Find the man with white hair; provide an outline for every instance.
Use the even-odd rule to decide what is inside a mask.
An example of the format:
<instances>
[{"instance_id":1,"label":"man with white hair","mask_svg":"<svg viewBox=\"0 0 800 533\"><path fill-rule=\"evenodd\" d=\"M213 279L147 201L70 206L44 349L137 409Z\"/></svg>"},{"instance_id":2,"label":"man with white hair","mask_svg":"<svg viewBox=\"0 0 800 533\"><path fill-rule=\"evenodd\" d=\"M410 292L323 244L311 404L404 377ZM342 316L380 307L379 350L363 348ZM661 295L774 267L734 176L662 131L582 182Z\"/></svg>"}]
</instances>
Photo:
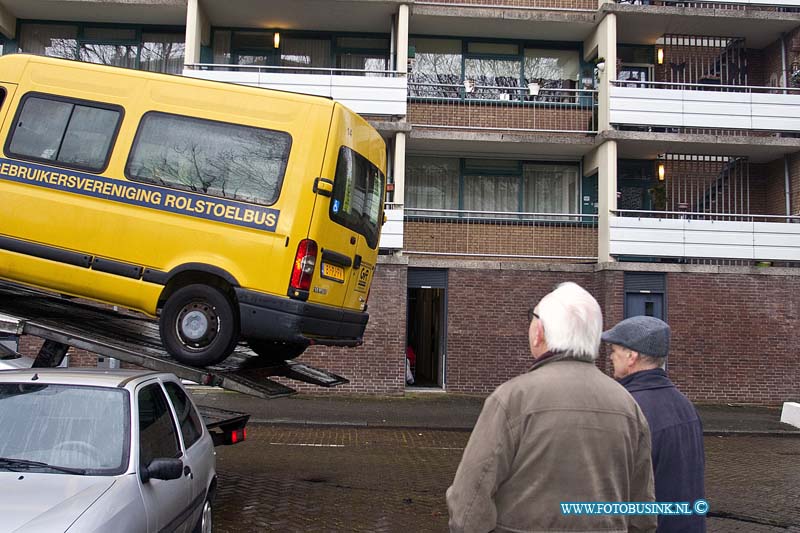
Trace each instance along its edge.
<instances>
[{"instance_id":1,"label":"man with white hair","mask_svg":"<svg viewBox=\"0 0 800 533\"><path fill-rule=\"evenodd\" d=\"M534 363L530 371L501 385L487 399L465 450L453 483L447 492L451 532L601 531L605 532L654 531L657 523L654 515L627 516L618 514L596 515L563 514L562 502L651 502L654 498L653 477L650 454L650 433L643 413L624 388L600 371L594 363L598 353L602 328L601 310L595 299L576 283L562 283L530 311L529 342Z\"/></svg>"}]
</instances>

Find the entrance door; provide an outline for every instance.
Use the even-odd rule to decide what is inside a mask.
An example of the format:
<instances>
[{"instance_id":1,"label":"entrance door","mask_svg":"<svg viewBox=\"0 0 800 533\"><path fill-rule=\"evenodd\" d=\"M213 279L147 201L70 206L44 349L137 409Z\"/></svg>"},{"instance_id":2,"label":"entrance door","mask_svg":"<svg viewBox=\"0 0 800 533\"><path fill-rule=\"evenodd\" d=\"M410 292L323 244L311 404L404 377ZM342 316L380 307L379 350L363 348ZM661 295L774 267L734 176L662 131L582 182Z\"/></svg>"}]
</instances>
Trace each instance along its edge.
<instances>
[{"instance_id":1,"label":"entrance door","mask_svg":"<svg viewBox=\"0 0 800 533\"><path fill-rule=\"evenodd\" d=\"M625 317L642 316L650 316L664 320L664 294L632 293L626 294Z\"/></svg>"},{"instance_id":2,"label":"entrance door","mask_svg":"<svg viewBox=\"0 0 800 533\"><path fill-rule=\"evenodd\" d=\"M415 363L412 369L414 384L409 384L416 387L445 388L446 307L446 270L437 270L408 269L407 332L407 346L411 348L415 355Z\"/></svg>"}]
</instances>

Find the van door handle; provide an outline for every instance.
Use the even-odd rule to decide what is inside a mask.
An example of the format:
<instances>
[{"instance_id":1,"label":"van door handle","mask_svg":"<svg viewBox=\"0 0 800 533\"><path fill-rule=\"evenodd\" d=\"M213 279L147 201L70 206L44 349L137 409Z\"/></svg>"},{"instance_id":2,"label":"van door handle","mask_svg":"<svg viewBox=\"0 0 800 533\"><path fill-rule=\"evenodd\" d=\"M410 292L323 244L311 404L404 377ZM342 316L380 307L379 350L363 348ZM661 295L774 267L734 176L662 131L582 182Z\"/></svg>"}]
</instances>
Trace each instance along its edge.
<instances>
[{"instance_id":1,"label":"van door handle","mask_svg":"<svg viewBox=\"0 0 800 533\"><path fill-rule=\"evenodd\" d=\"M319 194L323 196L330 197L332 196L333 189L334 183L333 181L322 177L318 177L314 179L313 191L315 194Z\"/></svg>"},{"instance_id":2,"label":"van door handle","mask_svg":"<svg viewBox=\"0 0 800 533\"><path fill-rule=\"evenodd\" d=\"M350 257L344 254L328 249L323 248L321 256L323 262L329 263L341 266L347 268L351 266L353 262Z\"/></svg>"},{"instance_id":3,"label":"van door handle","mask_svg":"<svg viewBox=\"0 0 800 533\"><path fill-rule=\"evenodd\" d=\"M353 268L359 268L362 262L362 257L358 254L356 254L353 263Z\"/></svg>"}]
</instances>

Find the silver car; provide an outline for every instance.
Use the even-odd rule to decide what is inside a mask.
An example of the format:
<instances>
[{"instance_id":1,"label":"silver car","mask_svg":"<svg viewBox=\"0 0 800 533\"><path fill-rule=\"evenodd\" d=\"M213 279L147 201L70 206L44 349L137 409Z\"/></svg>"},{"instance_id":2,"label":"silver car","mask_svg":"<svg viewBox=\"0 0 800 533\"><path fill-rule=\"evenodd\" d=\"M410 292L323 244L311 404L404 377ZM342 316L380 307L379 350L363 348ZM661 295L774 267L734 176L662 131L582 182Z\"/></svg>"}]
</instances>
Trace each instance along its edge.
<instances>
[{"instance_id":1,"label":"silver car","mask_svg":"<svg viewBox=\"0 0 800 533\"><path fill-rule=\"evenodd\" d=\"M0 532L102 532L211 531L211 509L216 485L215 454L212 438L180 380L171 374L123 370L108 371L57 369L30 369L0 371Z\"/></svg>"}]
</instances>

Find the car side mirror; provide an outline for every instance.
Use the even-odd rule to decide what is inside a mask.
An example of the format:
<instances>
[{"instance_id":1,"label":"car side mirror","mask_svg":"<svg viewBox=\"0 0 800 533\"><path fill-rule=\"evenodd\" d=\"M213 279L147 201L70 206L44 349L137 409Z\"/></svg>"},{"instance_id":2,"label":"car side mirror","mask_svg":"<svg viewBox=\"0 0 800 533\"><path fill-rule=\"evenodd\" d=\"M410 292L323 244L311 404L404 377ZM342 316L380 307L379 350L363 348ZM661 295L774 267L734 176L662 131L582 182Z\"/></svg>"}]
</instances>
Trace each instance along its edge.
<instances>
[{"instance_id":1,"label":"car side mirror","mask_svg":"<svg viewBox=\"0 0 800 533\"><path fill-rule=\"evenodd\" d=\"M180 478L183 474L183 463L181 459L155 458L146 466L142 466L140 476L143 483L147 483L150 479L171 480Z\"/></svg>"}]
</instances>

